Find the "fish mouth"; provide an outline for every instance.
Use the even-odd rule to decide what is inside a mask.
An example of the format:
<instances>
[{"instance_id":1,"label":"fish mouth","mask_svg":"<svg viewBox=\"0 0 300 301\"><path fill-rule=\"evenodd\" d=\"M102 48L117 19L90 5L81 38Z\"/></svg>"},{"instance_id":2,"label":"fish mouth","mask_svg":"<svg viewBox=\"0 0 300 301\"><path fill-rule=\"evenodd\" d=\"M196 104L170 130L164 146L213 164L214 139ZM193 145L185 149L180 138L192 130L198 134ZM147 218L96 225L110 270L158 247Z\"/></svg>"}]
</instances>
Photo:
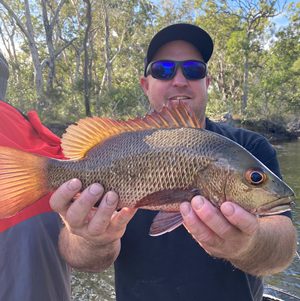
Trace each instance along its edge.
<instances>
[{"instance_id":1,"label":"fish mouth","mask_svg":"<svg viewBox=\"0 0 300 301\"><path fill-rule=\"evenodd\" d=\"M288 196L280 198L279 198L272 202L262 206L257 209L255 213L259 215L272 215L279 214L284 212L291 211L295 206L295 197L293 196Z\"/></svg>"}]
</instances>

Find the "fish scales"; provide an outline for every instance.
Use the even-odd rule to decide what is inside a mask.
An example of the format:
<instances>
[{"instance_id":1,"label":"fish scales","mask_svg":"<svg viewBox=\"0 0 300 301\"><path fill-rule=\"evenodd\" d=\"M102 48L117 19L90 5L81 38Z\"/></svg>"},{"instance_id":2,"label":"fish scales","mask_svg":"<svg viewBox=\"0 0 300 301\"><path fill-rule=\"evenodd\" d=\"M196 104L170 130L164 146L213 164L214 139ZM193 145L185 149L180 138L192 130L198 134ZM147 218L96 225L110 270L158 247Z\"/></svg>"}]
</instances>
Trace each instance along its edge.
<instances>
[{"instance_id":1,"label":"fish scales","mask_svg":"<svg viewBox=\"0 0 300 301\"><path fill-rule=\"evenodd\" d=\"M133 207L139 200L155 192L165 190L195 188L199 171L207 166L211 160L208 155L214 151L212 147L204 148L199 148L200 142L204 145L203 140L209 142L204 132L196 129L185 128L183 129L168 129L152 130L120 134L109 139L100 145L96 146L88 152L85 158L75 162L61 161L55 161L49 164L48 176L51 187L56 188L68 179L75 177L81 179L84 188L95 182L100 182L104 186L105 190L114 190L118 192L121 201L119 207L128 206ZM178 203L175 207L170 204L168 210L178 210Z\"/></svg>"}]
</instances>

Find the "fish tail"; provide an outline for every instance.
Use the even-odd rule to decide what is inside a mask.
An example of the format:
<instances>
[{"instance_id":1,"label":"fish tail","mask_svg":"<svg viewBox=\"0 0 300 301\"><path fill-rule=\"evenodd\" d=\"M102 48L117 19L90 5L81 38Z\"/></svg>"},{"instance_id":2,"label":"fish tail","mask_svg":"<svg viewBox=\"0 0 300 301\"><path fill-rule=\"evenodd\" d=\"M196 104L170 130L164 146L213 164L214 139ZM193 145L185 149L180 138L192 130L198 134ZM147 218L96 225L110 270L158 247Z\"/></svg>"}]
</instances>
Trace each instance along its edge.
<instances>
[{"instance_id":1,"label":"fish tail","mask_svg":"<svg viewBox=\"0 0 300 301\"><path fill-rule=\"evenodd\" d=\"M43 157L7 147L0 147L0 219L12 216L41 198L44 195L50 191L47 182L47 177L46 168L49 158Z\"/></svg>"}]
</instances>

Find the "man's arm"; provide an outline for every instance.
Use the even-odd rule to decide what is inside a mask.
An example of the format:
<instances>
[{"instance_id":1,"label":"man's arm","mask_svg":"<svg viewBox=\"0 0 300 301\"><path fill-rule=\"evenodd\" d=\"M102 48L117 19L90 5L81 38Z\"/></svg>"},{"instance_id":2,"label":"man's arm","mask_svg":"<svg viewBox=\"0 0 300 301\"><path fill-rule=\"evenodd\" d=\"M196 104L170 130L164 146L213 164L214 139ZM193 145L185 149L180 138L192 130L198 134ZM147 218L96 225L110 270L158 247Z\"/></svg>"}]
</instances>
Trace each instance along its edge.
<instances>
[{"instance_id":1,"label":"man's arm","mask_svg":"<svg viewBox=\"0 0 300 301\"><path fill-rule=\"evenodd\" d=\"M135 214L135 209L124 208L117 212L116 209L119 199L118 195L113 192L108 192L103 196L104 188L99 184L93 184L83 191L75 201L71 202L74 196L80 191L81 183L78 179L73 179L64 184L54 192L50 200L50 204L53 210L59 213L64 221L65 226L61 231L59 239L59 248L62 255L67 262L73 267L80 270L91 271L100 271L109 267L116 259L120 251L120 239L124 234L127 224ZM97 201L102 198L98 208L93 207Z\"/></svg>"},{"instance_id":2,"label":"man's arm","mask_svg":"<svg viewBox=\"0 0 300 301\"><path fill-rule=\"evenodd\" d=\"M236 267L252 275L261 276L272 274L279 272L286 268L291 262L295 254L296 248L296 231L291 221L288 217L277 215L259 218L241 208L236 204L229 202L222 204L220 210L213 206L209 201L202 197L196 196L191 203L183 203L181 206L181 212L183 216L185 226L202 247L212 256L227 259Z\"/></svg>"}]
</instances>

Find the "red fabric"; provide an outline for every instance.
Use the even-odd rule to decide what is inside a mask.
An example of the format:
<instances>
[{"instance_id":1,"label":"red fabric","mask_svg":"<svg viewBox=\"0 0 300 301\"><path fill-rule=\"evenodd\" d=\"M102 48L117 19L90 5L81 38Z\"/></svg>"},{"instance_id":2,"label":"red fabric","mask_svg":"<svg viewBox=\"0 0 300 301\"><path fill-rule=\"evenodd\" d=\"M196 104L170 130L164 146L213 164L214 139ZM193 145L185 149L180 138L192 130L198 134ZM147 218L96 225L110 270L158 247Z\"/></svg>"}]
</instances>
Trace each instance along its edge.
<instances>
[{"instance_id":1,"label":"red fabric","mask_svg":"<svg viewBox=\"0 0 300 301\"><path fill-rule=\"evenodd\" d=\"M28 120L17 110L13 107L2 101L0 101L0 145L15 148L29 152L60 159L63 158L62 150L60 144L60 139L42 124L36 112L32 111L28 113ZM14 225L35 215L45 212L51 211L49 204L50 193L35 203L14 216L9 218L0 220L0 232L1 232Z\"/></svg>"}]
</instances>

